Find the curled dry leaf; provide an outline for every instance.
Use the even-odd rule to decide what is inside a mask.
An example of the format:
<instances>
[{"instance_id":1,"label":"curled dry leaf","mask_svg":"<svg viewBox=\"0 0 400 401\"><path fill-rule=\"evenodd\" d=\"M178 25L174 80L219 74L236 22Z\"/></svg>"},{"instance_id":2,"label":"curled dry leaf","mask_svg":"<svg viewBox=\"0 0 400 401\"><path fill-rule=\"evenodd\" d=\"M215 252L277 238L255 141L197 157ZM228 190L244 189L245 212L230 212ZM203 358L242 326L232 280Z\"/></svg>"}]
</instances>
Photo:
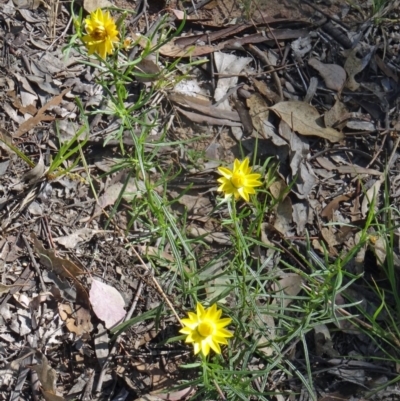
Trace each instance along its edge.
<instances>
[{"instance_id":1,"label":"curled dry leaf","mask_svg":"<svg viewBox=\"0 0 400 401\"><path fill-rule=\"evenodd\" d=\"M374 236L372 235L371 234L369 244L370 242L370 248L372 248L373 252L374 252L379 266L383 266L387 256L386 245L384 237L383 237L378 234L378 235Z\"/></svg>"},{"instance_id":2,"label":"curled dry leaf","mask_svg":"<svg viewBox=\"0 0 400 401\"><path fill-rule=\"evenodd\" d=\"M372 47L366 55L362 58L358 58L357 55L361 47L357 46L355 48L350 50L347 55L347 58L345 62L344 67L348 75L348 79L346 83L346 87L352 91L356 91L361 85L355 80L355 76L362 71L368 64L374 52L375 47Z\"/></svg>"},{"instance_id":3,"label":"curled dry leaf","mask_svg":"<svg viewBox=\"0 0 400 401\"><path fill-rule=\"evenodd\" d=\"M324 113L324 122L327 127L331 127L333 126L343 119L344 117L348 112L348 111L345 105L344 105L337 97L334 105L333 105L331 109Z\"/></svg>"},{"instance_id":4,"label":"curled dry leaf","mask_svg":"<svg viewBox=\"0 0 400 401\"><path fill-rule=\"evenodd\" d=\"M50 366L46 357L38 351L36 354L36 358L38 359L39 363L36 365L31 367L37 374L40 382L43 395L46 401L62 401L65 399L56 394L56 380L57 374L55 370Z\"/></svg>"},{"instance_id":5,"label":"curled dry leaf","mask_svg":"<svg viewBox=\"0 0 400 401\"><path fill-rule=\"evenodd\" d=\"M40 262L49 269L55 271L60 277L67 278L74 278L79 275L85 273L79 267L69 260L57 257L53 249L45 249L34 233L31 233L31 238L33 239L35 251L39 254Z\"/></svg>"},{"instance_id":6,"label":"curled dry leaf","mask_svg":"<svg viewBox=\"0 0 400 401\"><path fill-rule=\"evenodd\" d=\"M104 233L104 230L96 230L88 228L82 228L69 235L56 238L53 240L55 241L69 249L73 249L78 243L85 242L89 241L95 234Z\"/></svg>"},{"instance_id":7,"label":"curled dry leaf","mask_svg":"<svg viewBox=\"0 0 400 401\"><path fill-rule=\"evenodd\" d=\"M342 202L348 201L352 199L354 195L350 194L346 194L348 195L340 195L336 197L324 207L320 214L321 217L325 217L329 219L330 221L333 217L334 212L339 209L339 203Z\"/></svg>"},{"instance_id":8,"label":"curled dry leaf","mask_svg":"<svg viewBox=\"0 0 400 401\"><path fill-rule=\"evenodd\" d=\"M384 181L384 179L382 175L381 178L376 181L366 192L362 202L361 209L362 217L366 217L369 211L372 204L376 205L376 199L379 193L381 186Z\"/></svg>"},{"instance_id":9,"label":"curled dry leaf","mask_svg":"<svg viewBox=\"0 0 400 401\"><path fill-rule=\"evenodd\" d=\"M263 98L260 94L255 93L250 97L246 101L247 107L249 108L249 112L252 119L252 122L255 132L253 132L253 136L257 136L257 132L262 138L269 139L272 141L274 145L278 146L282 146L287 147L287 142L283 138L276 133L275 127L271 124L269 116L270 113L267 105Z\"/></svg>"},{"instance_id":10,"label":"curled dry leaf","mask_svg":"<svg viewBox=\"0 0 400 401\"><path fill-rule=\"evenodd\" d=\"M279 177L270 185L269 190L272 196L276 199L280 199L284 200L288 194L289 193L287 184L286 183L282 178Z\"/></svg>"},{"instance_id":11,"label":"curled dry leaf","mask_svg":"<svg viewBox=\"0 0 400 401\"><path fill-rule=\"evenodd\" d=\"M54 121L55 117L43 114L51 107L56 106L60 104L65 94L71 90L68 88L63 90L60 94L54 97L40 109L38 111L36 115L30 118L21 124L14 136L15 137L19 137L34 128L42 121Z\"/></svg>"},{"instance_id":12,"label":"curled dry leaf","mask_svg":"<svg viewBox=\"0 0 400 401\"><path fill-rule=\"evenodd\" d=\"M340 66L335 64L325 64L321 62L315 58L310 58L308 64L316 70L317 70L324 80L326 87L333 90L337 91L341 91L343 87L346 80L346 73L344 69Z\"/></svg>"},{"instance_id":13,"label":"curled dry leaf","mask_svg":"<svg viewBox=\"0 0 400 401\"><path fill-rule=\"evenodd\" d=\"M345 137L344 135L332 128L327 128L323 126L322 119L316 109L310 105L300 101L288 101L286 102L281 102L270 108L272 110L284 121L290 126L292 130L296 131L300 134L305 135L317 136L328 140L331 142L338 142Z\"/></svg>"},{"instance_id":14,"label":"curled dry leaf","mask_svg":"<svg viewBox=\"0 0 400 401\"><path fill-rule=\"evenodd\" d=\"M69 304L59 304L58 308L60 317L66 324L67 329L71 332L81 336L92 331L93 327L90 320L90 312L86 309L80 306L78 306L75 312L74 312Z\"/></svg>"},{"instance_id":15,"label":"curled dry leaf","mask_svg":"<svg viewBox=\"0 0 400 401\"><path fill-rule=\"evenodd\" d=\"M44 174L46 169L42 155L41 155L39 160L35 167L34 166L31 170L24 174L23 179L25 181L29 183L33 183L36 182L42 178Z\"/></svg>"}]
</instances>

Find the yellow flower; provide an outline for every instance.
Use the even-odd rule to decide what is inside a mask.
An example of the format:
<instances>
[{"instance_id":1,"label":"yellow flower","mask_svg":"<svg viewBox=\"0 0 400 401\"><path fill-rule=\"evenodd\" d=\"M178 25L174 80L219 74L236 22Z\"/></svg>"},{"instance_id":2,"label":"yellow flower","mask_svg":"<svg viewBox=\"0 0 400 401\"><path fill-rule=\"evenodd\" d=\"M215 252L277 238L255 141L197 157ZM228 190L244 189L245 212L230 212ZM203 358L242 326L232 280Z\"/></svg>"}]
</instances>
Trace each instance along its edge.
<instances>
[{"instance_id":1,"label":"yellow flower","mask_svg":"<svg viewBox=\"0 0 400 401\"><path fill-rule=\"evenodd\" d=\"M133 41L132 38L128 37L124 39L123 44L123 48L126 50L130 49L133 45Z\"/></svg>"},{"instance_id":2,"label":"yellow flower","mask_svg":"<svg viewBox=\"0 0 400 401\"><path fill-rule=\"evenodd\" d=\"M263 185L258 179L262 176L257 173L251 174L252 170L249 166L249 159L245 158L241 163L237 158L234 162L233 170L223 167L219 167L218 170L222 177L217 180L221 184L217 190L225 193L225 198L234 195L235 199L239 199L241 197L248 202L250 194L255 194L254 188Z\"/></svg>"},{"instance_id":3,"label":"yellow flower","mask_svg":"<svg viewBox=\"0 0 400 401\"><path fill-rule=\"evenodd\" d=\"M85 27L87 34L82 39L88 49L88 54L98 53L101 58L105 59L107 55L113 53L114 43L119 41L117 37L119 33L115 23L108 11L104 12L100 9L95 10L85 20Z\"/></svg>"},{"instance_id":4,"label":"yellow flower","mask_svg":"<svg viewBox=\"0 0 400 401\"><path fill-rule=\"evenodd\" d=\"M231 323L232 319L228 318L221 319L222 310L218 310L216 304L205 310L203 306L199 303L197 303L197 314L190 312L188 314L189 318L182 319L181 321L185 327L179 332L187 335L185 342L194 344L194 353L198 354L201 350L204 356L209 355L210 349L214 350L219 355L221 352L220 344L228 345L226 338L233 337L233 333L223 328Z\"/></svg>"}]
</instances>

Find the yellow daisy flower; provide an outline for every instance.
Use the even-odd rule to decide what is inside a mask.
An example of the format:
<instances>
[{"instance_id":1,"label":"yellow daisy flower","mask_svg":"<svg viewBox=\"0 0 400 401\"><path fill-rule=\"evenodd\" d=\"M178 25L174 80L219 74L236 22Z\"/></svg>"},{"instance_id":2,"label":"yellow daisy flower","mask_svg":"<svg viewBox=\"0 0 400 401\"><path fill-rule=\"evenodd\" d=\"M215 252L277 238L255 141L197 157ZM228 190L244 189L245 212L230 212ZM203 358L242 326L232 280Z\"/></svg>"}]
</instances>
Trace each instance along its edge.
<instances>
[{"instance_id":1,"label":"yellow daisy flower","mask_svg":"<svg viewBox=\"0 0 400 401\"><path fill-rule=\"evenodd\" d=\"M201 351L204 356L208 355L211 349L219 355L221 352L220 344L228 345L226 338L233 337L233 333L223 328L231 323L232 319L228 318L221 319L222 310L218 310L216 304L205 310L203 306L199 303L197 303L197 314L192 312L188 313L189 318L182 319L181 321L185 327L179 332L187 335L185 342L194 344L194 353L197 354Z\"/></svg>"},{"instance_id":2,"label":"yellow daisy flower","mask_svg":"<svg viewBox=\"0 0 400 401\"><path fill-rule=\"evenodd\" d=\"M217 180L221 184L217 190L225 193L225 198L229 197L233 194L236 200L241 197L248 202L250 194L255 194L255 187L259 187L263 183L258 179L262 176L257 173L251 174L252 170L249 166L249 159L245 158L242 162L237 159L234 162L233 170L223 167L219 167L218 170L222 177Z\"/></svg>"},{"instance_id":3,"label":"yellow daisy flower","mask_svg":"<svg viewBox=\"0 0 400 401\"><path fill-rule=\"evenodd\" d=\"M119 42L117 37L119 33L115 23L108 11L104 12L100 9L95 10L85 20L85 27L87 35L83 36L82 39L88 49L88 54L98 53L101 58L105 59L108 54L112 54L115 42Z\"/></svg>"}]
</instances>

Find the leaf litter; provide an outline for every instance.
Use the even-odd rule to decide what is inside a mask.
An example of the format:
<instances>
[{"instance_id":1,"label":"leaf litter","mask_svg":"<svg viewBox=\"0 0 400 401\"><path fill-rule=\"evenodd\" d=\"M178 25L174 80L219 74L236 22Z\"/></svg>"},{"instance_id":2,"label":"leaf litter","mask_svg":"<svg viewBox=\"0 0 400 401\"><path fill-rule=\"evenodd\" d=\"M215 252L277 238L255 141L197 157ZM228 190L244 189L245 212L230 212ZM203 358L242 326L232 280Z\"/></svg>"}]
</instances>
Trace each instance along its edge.
<instances>
[{"instance_id":1,"label":"leaf litter","mask_svg":"<svg viewBox=\"0 0 400 401\"><path fill-rule=\"evenodd\" d=\"M227 292L231 282L225 258L218 264L212 258L231 244L231 237L212 216L215 177L203 175L208 160L192 161L190 152L218 147L221 151L214 152L216 165L233 161L240 149L263 160L270 156L279 161L276 180L269 189L277 201L273 214L263 223L261 240L272 247L265 254L251 255L270 268L279 264L281 256L272 248L283 241L303 241L312 237L313 252L321 254L325 248L333 261L353 243L372 206L382 207L384 154L390 159L391 196L397 206L399 180L396 141L398 75L394 55L398 39L390 23L391 43L375 39L376 28L372 25L359 34L349 22L363 20L344 1L330 6L319 2L320 13L306 3L301 8L260 4L252 24L224 24L242 16L239 8L232 4L232 14L224 14L223 8L209 4L189 14L192 30L159 48L157 72L180 57L202 57L204 66L191 69L192 83L183 90L176 85L161 99L163 113L152 121L156 138L161 138L172 109L176 112L168 134L181 141L204 135L203 141L188 143L176 153L149 145L164 169L180 167L179 179L167 194L177 205L175 213L190 220L185 228L190 237L203 239L210 251L199 260L207 266L201 277L207 294L229 304ZM4 243L19 250L14 257L2 257L2 274L8 268L2 282L0 313L4 329L0 336L1 349L14 349L23 355L23 339L52 343L51 358L38 353L31 369L37 374L45 400L60 400L83 378L80 394L95 394L84 372L94 350L101 367L107 369L111 346L107 330L124 319L144 276L132 251L126 248L114 231L104 228L104 211L115 211L115 226L131 229L128 234L138 239L142 256L161 259L166 267L177 259L168 247L160 249L152 231L132 221L128 203L147 191L141 176L128 178L128 172L112 174L117 162L103 162L120 158L118 138L106 136L118 132L118 122L104 115L91 129L87 152L95 163L92 172L99 195L98 202L91 198L85 180L74 180L73 175L47 183L44 172L50 161L50 151L59 145L55 121L72 136L76 133L78 111L72 98L78 95L85 108L100 107L104 96L89 67L78 64L80 55L73 51L67 61L61 51L71 14L63 5L50 19L50 8L38 2L23 8L12 1L0 3L0 34L2 74L0 78L2 141L22 148L35 162L29 166L1 146L1 213ZM131 360L111 366L98 386L101 390L113 388L111 374L117 372L123 387L139 397L154 387L164 391L172 385L167 376L179 377L177 361L171 361L169 373L157 362ZM271 289L275 296L272 307L291 308L291 298L302 290L301 276L280 274ZM315 353L333 366L338 346L329 326L321 325L314 328ZM383 265L388 254L382 236L371 234L370 245L358 253L355 273L368 273L367 248L372 251L376 265ZM257 325L270 327L270 339L251 332L265 356L275 355L270 343L281 331L279 319L268 314L256 317ZM138 323L122 348L134 352L133 338L160 355L146 322ZM337 383L366 384L365 373L371 368L364 365L355 370L327 369ZM73 374L67 378L52 361L62 359L61 345L67 343L75 364ZM139 297L140 311L145 312L161 304L157 292L148 285L146 297ZM357 329L339 324L338 331L363 349L365 345ZM18 229L29 238L36 255L27 259L26 246L19 246ZM141 13L139 46L147 46L145 15ZM357 298L377 311L376 298L370 292ZM168 394L169 399L186 399L197 390L190 389ZM109 3L91 0L83 3L86 12ZM176 1L168 12L181 19L182 4ZM58 38L52 38L47 24L57 25ZM195 183L188 194L178 192L189 182ZM8 388L16 385L13 377L2 380ZM144 13L155 22L157 17L144 7ZM354 350L350 345L340 353L350 355ZM132 146L132 138L123 137L123 142ZM337 305L347 302L337 294ZM155 81L136 82L150 87ZM334 225L354 225L347 230ZM204 30L208 25L214 28L209 34ZM101 274L104 282L90 275ZM121 0L117 5L132 8ZM178 60L182 68L187 60ZM105 171L111 178L100 176Z\"/></svg>"}]
</instances>

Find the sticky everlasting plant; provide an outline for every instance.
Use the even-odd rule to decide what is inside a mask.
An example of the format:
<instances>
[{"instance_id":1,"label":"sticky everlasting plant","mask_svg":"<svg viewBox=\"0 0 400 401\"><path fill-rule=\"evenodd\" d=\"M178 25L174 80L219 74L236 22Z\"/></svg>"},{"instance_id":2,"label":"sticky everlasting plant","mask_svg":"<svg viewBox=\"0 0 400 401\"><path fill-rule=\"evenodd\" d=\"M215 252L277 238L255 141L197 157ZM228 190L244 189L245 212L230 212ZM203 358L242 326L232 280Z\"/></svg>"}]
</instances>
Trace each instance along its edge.
<instances>
[{"instance_id":1,"label":"sticky everlasting plant","mask_svg":"<svg viewBox=\"0 0 400 401\"><path fill-rule=\"evenodd\" d=\"M262 182L258 179L262 176L257 173L252 173L252 169L249 166L249 159L245 158L242 162L235 158L233 169L231 170L224 167L219 167L218 170L222 177L217 180L221 184L217 190L224 193L226 198L230 197L233 195L236 200L242 197L247 203L249 200L249 195L254 194L256 192L254 188L261 186Z\"/></svg>"},{"instance_id":2,"label":"sticky everlasting plant","mask_svg":"<svg viewBox=\"0 0 400 401\"><path fill-rule=\"evenodd\" d=\"M222 310L217 309L216 303L206 310L200 303L197 303L197 313L191 312L188 313L188 317L181 320L182 323L185 327L179 332L187 335L185 342L188 343L193 343L194 349L194 353L197 354L201 351L204 356L208 355L211 349L218 354L222 352L219 344L227 345L228 343L227 338L233 337L232 333L224 328L231 323L232 319L228 318L221 318Z\"/></svg>"},{"instance_id":3,"label":"sticky everlasting plant","mask_svg":"<svg viewBox=\"0 0 400 401\"><path fill-rule=\"evenodd\" d=\"M89 55L96 53L102 58L105 59L107 55L113 54L114 46L119 40L118 37L119 32L113 19L108 11L104 12L100 9L98 9L91 13L85 20L85 27L87 35L83 36L82 40L85 44L88 50Z\"/></svg>"}]
</instances>

